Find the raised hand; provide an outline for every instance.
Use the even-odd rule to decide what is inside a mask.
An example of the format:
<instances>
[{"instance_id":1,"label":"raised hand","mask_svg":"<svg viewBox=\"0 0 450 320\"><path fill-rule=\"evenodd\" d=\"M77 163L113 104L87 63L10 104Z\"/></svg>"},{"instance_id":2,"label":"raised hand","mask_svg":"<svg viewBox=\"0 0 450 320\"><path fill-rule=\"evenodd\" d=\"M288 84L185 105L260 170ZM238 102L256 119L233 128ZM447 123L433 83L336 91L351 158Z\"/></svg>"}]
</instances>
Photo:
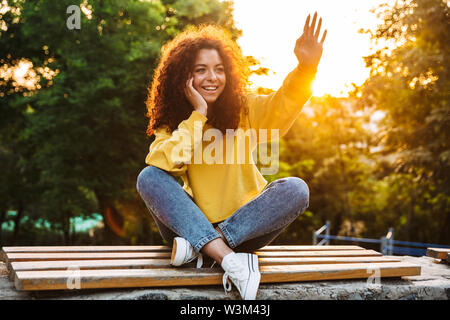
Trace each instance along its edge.
<instances>
[{"instance_id":1,"label":"raised hand","mask_svg":"<svg viewBox=\"0 0 450 320\"><path fill-rule=\"evenodd\" d=\"M308 69L315 69L318 65L322 55L323 48L323 44L326 38L327 30L325 30L320 41L318 40L322 23L322 19L321 17L318 23L317 30L315 30L317 17L317 11L313 17L312 22L310 26L310 14L307 18L304 27L303 34L297 39L295 47L294 52L301 66Z\"/></svg>"},{"instance_id":2,"label":"raised hand","mask_svg":"<svg viewBox=\"0 0 450 320\"><path fill-rule=\"evenodd\" d=\"M193 77L191 77L186 81L186 86L184 90L186 96L188 100L192 105L196 111L206 116L208 107L207 103L203 97L201 95L193 86Z\"/></svg>"}]
</instances>

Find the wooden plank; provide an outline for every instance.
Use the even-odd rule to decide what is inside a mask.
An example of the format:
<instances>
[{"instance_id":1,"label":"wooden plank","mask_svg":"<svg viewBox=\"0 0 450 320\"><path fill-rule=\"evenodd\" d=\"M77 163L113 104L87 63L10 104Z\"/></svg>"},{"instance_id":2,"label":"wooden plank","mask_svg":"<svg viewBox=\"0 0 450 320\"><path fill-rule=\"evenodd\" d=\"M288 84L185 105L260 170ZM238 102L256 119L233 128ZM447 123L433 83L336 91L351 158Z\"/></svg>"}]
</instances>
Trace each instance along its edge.
<instances>
[{"instance_id":1,"label":"wooden plank","mask_svg":"<svg viewBox=\"0 0 450 320\"><path fill-rule=\"evenodd\" d=\"M167 246L16 246L14 247L2 247L0 254L1 261L6 262L7 254L10 253L66 253L89 252L162 252L171 251L171 247ZM352 245L321 246L315 245L316 246L302 245L274 245L272 246L268 246L258 249L258 251L323 251L346 250L365 250L364 248Z\"/></svg>"},{"instance_id":2,"label":"wooden plank","mask_svg":"<svg viewBox=\"0 0 450 320\"><path fill-rule=\"evenodd\" d=\"M16 262L12 262L11 266L14 271L51 270L64 270L69 268L92 269L107 269L109 268L114 269L118 268L122 269L135 268L170 267L170 259L122 259L120 260L79 260L57 261L36 261Z\"/></svg>"},{"instance_id":3,"label":"wooden plank","mask_svg":"<svg viewBox=\"0 0 450 320\"><path fill-rule=\"evenodd\" d=\"M68 284L76 283L75 278L79 276L81 289L96 288L152 287L207 285L221 285L223 272L216 268L210 269L194 269L173 268L169 269L149 269L79 270L77 274L72 271L20 271L15 274L15 285L17 290L48 290L69 289ZM261 283L309 281L341 279L349 279L368 278L374 274L374 267L381 277L395 277L420 275L420 266L402 262L400 263L377 263L375 268L372 264L345 264L331 265L325 264L307 265L261 266Z\"/></svg>"},{"instance_id":4,"label":"wooden plank","mask_svg":"<svg viewBox=\"0 0 450 320\"><path fill-rule=\"evenodd\" d=\"M170 267L170 259L125 259L121 260L79 260L57 261L36 261L16 262L12 262L9 274L9 278L13 280L16 272L21 271L38 271L61 270L66 270L78 268L83 270L92 269L90 270L99 269L123 269L146 268L155 268Z\"/></svg>"},{"instance_id":5,"label":"wooden plank","mask_svg":"<svg viewBox=\"0 0 450 320\"><path fill-rule=\"evenodd\" d=\"M312 245L314 246L306 245L271 245L259 249L256 251L323 251L346 250L366 250L365 248L357 246L351 245L334 245L336 246L328 245Z\"/></svg>"},{"instance_id":6,"label":"wooden plank","mask_svg":"<svg viewBox=\"0 0 450 320\"><path fill-rule=\"evenodd\" d=\"M99 252L162 252L171 251L171 247L167 246L17 246L13 247L3 247L0 253L0 257L1 261L6 262L7 254L10 253L54 253ZM322 251L345 250L366 250L360 246L348 245L324 246L294 245L275 245L271 246L265 246L257 251Z\"/></svg>"},{"instance_id":7,"label":"wooden plank","mask_svg":"<svg viewBox=\"0 0 450 320\"><path fill-rule=\"evenodd\" d=\"M170 267L170 259L126 259L124 260L80 260L58 261L39 261L11 262L10 278L14 279L15 272L24 271L67 270L71 268L78 268L82 270L92 269L124 269L147 268L155 268ZM308 258L259 258L259 265L283 265L306 264L325 264L348 263L370 263L393 262L399 262L402 260L394 258L380 256L382 257L330 257Z\"/></svg>"},{"instance_id":8,"label":"wooden plank","mask_svg":"<svg viewBox=\"0 0 450 320\"><path fill-rule=\"evenodd\" d=\"M377 256L369 256L367 257L324 257L306 258L296 257L292 258L286 257L282 258L276 257L268 257L270 258L260 257L259 260L259 265L286 265L309 264L337 264L360 263L371 263L394 262L401 262L401 259L389 257Z\"/></svg>"},{"instance_id":9,"label":"wooden plank","mask_svg":"<svg viewBox=\"0 0 450 320\"><path fill-rule=\"evenodd\" d=\"M1 252L8 253L45 253L80 252L138 252L145 251L143 252L151 251L149 252L171 251L171 248L167 246L27 246L20 246L18 247L3 247Z\"/></svg>"},{"instance_id":10,"label":"wooden plank","mask_svg":"<svg viewBox=\"0 0 450 320\"><path fill-rule=\"evenodd\" d=\"M445 260L450 253L450 249L440 248L427 248L427 252L426 255L437 259L443 259Z\"/></svg>"},{"instance_id":11,"label":"wooden plank","mask_svg":"<svg viewBox=\"0 0 450 320\"><path fill-rule=\"evenodd\" d=\"M255 254L262 257L340 257L361 256L382 256L382 254L373 250L336 250L334 251L255 251Z\"/></svg>"},{"instance_id":12,"label":"wooden plank","mask_svg":"<svg viewBox=\"0 0 450 320\"><path fill-rule=\"evenodd\" d=\"M9 270L12 262L27 261L46 261L69 260L93 260L116 259L141 259L162 258L166 258L170 257L171 252L84 252L68 253L63 252L59 253L7 253L6 263ZM342 250L344 251L336 250L332 251L259 251L255 252L258 256L267 257L330 257L363 256L381 256L381 254L372 250Z\"/></svg>"},{"instance_id":13,"label":"wooden plank","mask_svg":"<svg viewBox=\"0 0 450 320\"><path fill-rule=\"evenodd\" d=\"M19 246L15 247L3 247L0 253L1 260L6 262L8 253L64 253L91 252L166 252L171 251L171 248L167 246Z\"/></svg>"},{"instance_id":14,"label":"wooden plank","mask_svg":"<svg viewBox=\"0 0 450 320\"><path fill-rule=\"evenodd\" d=\"M2 254L13 253L60 253L64 252L68 253L73 252L129 252L154 251L158 252L171 251L171 247L167 246L27 246L22 246L18 247L2 247ZM281 245L265 246L257 251L319 251L342 250L365 250L364 248L357 246L349 245L327 246L291 245Z\"/></svg>"},{"instance_id":15,"label":"wooden plank","mask_svg":"<svg viewBox=\"0 0 450 320\"><path fill-rule=\"evenodd\" d=\"M261 267L262 274L262 278L261 282L267 283L278 282L315 281L320 280L332 280L349 279L368 278L377 274L382 278L391 277L413 276L420 275L421 271L421 267L410 263L398 262L392 263L366 264L316 265L298 265Z\"/></svg>"},{"instance_id":16,"label":"wooden plank","mask_svg":"<svg viewBox=\"0 0 450 320\"><path fill-rule=\"evenodd\" d=\"M50 261L73 260L100 260L123 259L134 259L169 258L171 253L169 252L101 252L67 253L61 252L63 253L7 253L6 263L8 270L11 270L11 262L28 261ZM337 250L333 251L260 251L254 252L261 257L332 257L381 256L381 254L372 250L358 250L340 251Z\"/></svg>"},{"instance_id":17,"label":"wooden plank","mask_svg":"<svg viewBox=\"0 0 450 320\"><path fill-rule=\"evenodd\" d=\"M104 252L64 253L7 253L6 263L8 270L11 270L11 262L28 261L50 261L73 260L97 260L126 259L137 259L166 258L170 258L171 252Z\"/></svg>"},{"instance_id":18,"label":"wooden plank","mask_svg":"<svg viewBox=\"0 0 450 320\"><path fill-rule=\"evenodd\" d=\"M14 271L53 270L64 270L71 267L77 267L81 269L96 269L119 268L123 269L132 268L143 268L166 267L170 267L170 259L124 259L122 260L79 260L57 261L38 261L12 262L11 266ZM308 258L282 258L278 257L272 258L259 257L259 261L260 265L277 265L281 264L285 265L294 264L321 264L344 263L365 263L388 262L401 262L401 259L389 257L367 257L330 257Z\"/></svg>"}]
</instances>

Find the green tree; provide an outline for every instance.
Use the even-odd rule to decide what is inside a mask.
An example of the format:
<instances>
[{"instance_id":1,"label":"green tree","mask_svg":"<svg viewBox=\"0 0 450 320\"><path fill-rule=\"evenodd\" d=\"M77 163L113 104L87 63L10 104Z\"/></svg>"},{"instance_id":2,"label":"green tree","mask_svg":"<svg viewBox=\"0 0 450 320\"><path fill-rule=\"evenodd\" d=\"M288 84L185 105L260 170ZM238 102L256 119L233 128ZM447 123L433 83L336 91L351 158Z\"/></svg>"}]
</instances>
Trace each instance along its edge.
<instances>
[{"instance_id":1,"label":"green tree","mask_svg":"<svg viewBox=\"0 0 450 320\"><path fill-rule=\"evenodd\" d=\"M370 222L374 208L372 200L375 196L372 191L377 183L373 173L374 156L372 149L374 143L371 132L368 126L370 119L369 115L357 111L357 105L355 99L341 98L327 96L320 98L312 97L286 136L280 139L280 171L275 175L266 177L269 181L288 176L296 176L302 178L308 184L310 191L310 205L306 212L302 215L276 240L281 243L311 243L312 232L322 226L329 219L332 227L331 234L338 234L350 236L362 236Z\"/></svg>"},{"instance_id":2,"label":"green tree","mask_svg":"<svg viewBox=\"0 0 450 320\"><path fill-rule=\"evenodd\" d=\"M366 64L371 69L370 78L354 93L361 96L361 107L380 110L385 113L379 136L379 144L383 149L381 154L392 159L383 163L386 175L395 174L387 179L392 185L390 189L393 193L390 204L391 208L399 206L397 214L403 220L399 231L408 239L419 241L434 241L442 243L450 243L450 234L447 229L450 222L450 134L449 76L450 38L450 22L448 2L441 0L407 0L396 1L394 5L382 5L375 10L384 20L372 34L373 41L379 45L384 42L388 44L366 58Z\"/></svg>"},{"instance_id":3,"label":"green tree","mask_svg":"<svg viewBox=\"0 0 450 320\"><path fill-rule=\"evenodd\" d=\"M12 68L22 61L30 61L37 80L32 88L22 86L11 77L3 77L0 87L1 101L0 117L2 124L0 131L1 152L7 160L2 162L13 176L2 196L11 200L7 209L18 210L28 217L44 218L61 231L65 244L72 243L70 218L100 212L104 215L104 219L111 222L112 229L132 242L140 241L141 226L148 214L135 190L137 174L145 166L144 161L151 140L145 136L145 104L146 90L157 62L162 44L190 25L200 23L216 23L229 29L234 38L240 35L233 22L231 3L226 1L148 1L126 0L52 1L48 0L32 1L19 0L7 2L8 8L1 18L0 45L2 65ZM70 30L66 25L68 7L75 4L81 8L81 28ZM106 241L114 241L112 230L108 229ZM13 184L18 184L19 191L14 191ZM20 216L16 225L20 224Z\"/></svg>"}]
</instances>

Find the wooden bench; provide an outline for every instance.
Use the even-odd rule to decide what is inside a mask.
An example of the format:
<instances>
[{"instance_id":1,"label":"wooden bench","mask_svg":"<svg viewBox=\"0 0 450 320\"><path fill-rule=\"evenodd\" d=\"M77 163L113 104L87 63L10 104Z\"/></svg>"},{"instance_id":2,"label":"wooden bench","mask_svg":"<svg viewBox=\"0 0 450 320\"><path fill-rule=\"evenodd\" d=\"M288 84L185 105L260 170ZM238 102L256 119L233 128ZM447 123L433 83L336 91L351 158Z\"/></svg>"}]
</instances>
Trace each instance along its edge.
<instances>
[{"instance_id":1,"label":"wooden bench","mask_svg":"<svg viewBox=\"0 0 450 320\"><path fill-rule=\"evenodd\" d=\"M448 263L450 263L450 249L440 248L427 248L427 256L432 257L436 259L440 259L445 261Z\"/></svg>"},{"instance_id":2,"label":"wooden bench","mask_svg":"<svg viewBox=\"0 0 450 320\"><path fill-rule=\"evenodd\" d=\"M57 290L73 288L73 283L77 284L76 289L101 288L150 287L217 285L221 285L223 272L220 267L195 269L192 264L181 267L173 267L169 265L171 250L168 246L47 246L45 247L2 247L1 256L6 265L10 278L15 284L16 290ZM259 258L261 277L261 283L273 283L349 279L362 279L377 276L383 278L421 275L421 266L403 262L399 258L382 256L379 252L352 245L330 246L291 246L267 246L255 252Z\"/></svg>"}]
</instances>

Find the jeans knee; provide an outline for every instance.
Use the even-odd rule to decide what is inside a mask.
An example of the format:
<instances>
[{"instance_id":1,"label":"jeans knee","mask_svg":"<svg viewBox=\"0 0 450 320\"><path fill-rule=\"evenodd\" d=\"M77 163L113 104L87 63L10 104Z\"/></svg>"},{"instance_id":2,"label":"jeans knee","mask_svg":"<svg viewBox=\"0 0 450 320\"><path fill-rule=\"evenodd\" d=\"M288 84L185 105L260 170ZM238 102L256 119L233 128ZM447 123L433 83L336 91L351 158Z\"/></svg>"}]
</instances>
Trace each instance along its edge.
<instances>
[{"instance_id":1,"label":"jeans knee","mask_svg":"<svg viewBox=\"0 0 450 320\"><path fill-rule=\"evenodd\" d=\"M161 169L158 168L153 166L147 166L140 172L137 178L137 180L136 187L139 194L143 190L147 187L154 181L156 180L156 176L161 173Z\"/></svg>"},{"instance_id":2,"label":"jeans knee","mask_svg":"<svg viewBox=\"0 0 450 320\"><path fill-rule=\"evenodd\" d=\"M309 190L308 186L304 180L300 178L296 177L289 177L288 180L292 199L298 209L298 215L305 211L307 207L308 209L309 203Z\"/></svg>"}]
</instances>

